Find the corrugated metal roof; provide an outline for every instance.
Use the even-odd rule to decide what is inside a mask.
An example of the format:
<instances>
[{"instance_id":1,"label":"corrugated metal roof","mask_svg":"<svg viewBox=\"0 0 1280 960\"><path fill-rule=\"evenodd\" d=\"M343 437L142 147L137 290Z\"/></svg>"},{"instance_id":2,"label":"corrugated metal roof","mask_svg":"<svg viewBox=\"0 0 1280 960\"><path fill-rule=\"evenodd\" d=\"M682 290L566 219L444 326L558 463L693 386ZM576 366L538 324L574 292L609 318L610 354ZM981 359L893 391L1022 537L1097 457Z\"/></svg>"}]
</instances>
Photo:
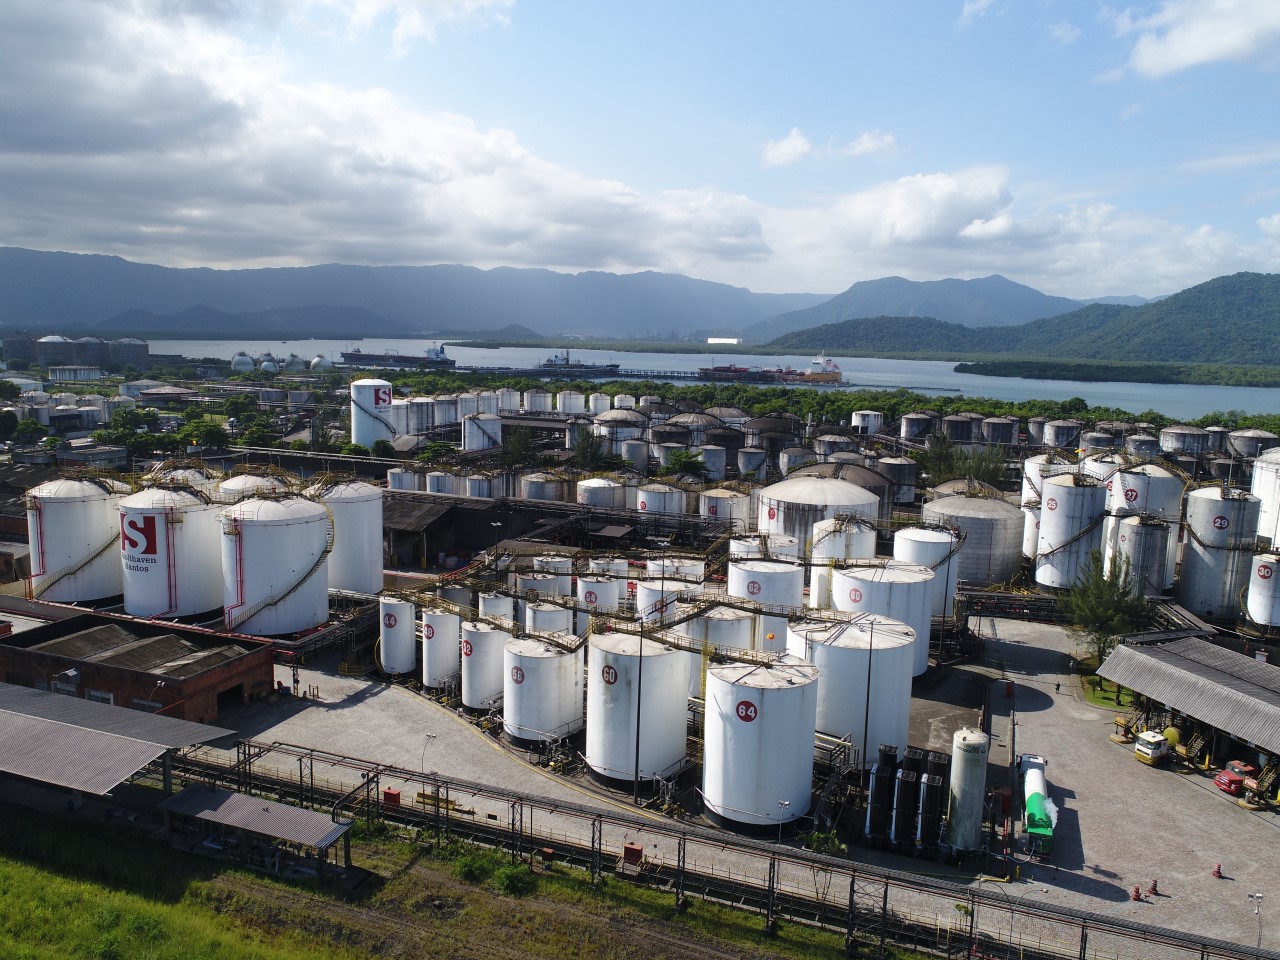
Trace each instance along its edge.
<instances>
[{"instance_id":1,"label":"corrugated metal roof","mask_svg":"<svg viewBox=\"0 0 1280 960\"><path fill-rule=\"evenodd\" d=\"M140 638L120 624L99 625L59 638L34 645L31 649L44 653L126 669L181 678L189 677L245 654L244 649L231 644L205 648L172 633Z\"/></svg>"},{"instance_id":2,"label":"corrugated metal roof","mask_svg":"<svg viewBox=\"0 0 1280 960\"><path fill-rule=\"evenodd\" d=\"M452 505L417 498L398 496L390 492L383 500L383 524L384 528L413 533L421 533L432 523L450 510Z\"/></svg>"},{"instance_id":3,"label":"corrugated metal roof","mask_svg":"<svg viewBox=\"0 0 1280 960\"><path fill-rule=\"evenodd\" d=\"M336 842L352 825L352 821L344 820L335 822L329 815L201 784L188 787L176 795L162 802L159 807L178 814L192 817L323 850Z\"/></svg>"},{"instance_id":4,"label":"corrugated metal roof","mask_svg":"<svg viewBox=\"0 0 1280 960\"><path fill-rule=\"evenodd\" d=\"M1280 754L1280 669L1196 638L1187 638L1160 645L1125 644L1117 647L1099 669L1099 675L1267 751Z\"/></svg>"},{"instance_id":5,"label":"corrugated metal roof","mask_svg":"<svg viewBox=\"0 0 1280 960\"><path fill-rule=\"evenodd\" d=\"M23 687L0 683L0 740L9 714L23 715L99 732L140 740L166 748L178 748L206 742L233 734L232 730Z\"/></svg>"},{"instance_id":6,"label":"corrugated metal roof","mask_svg":"<svg viewBox=\"0 0 1280 960\"><path fill-rule=\"evenodd\" d=\"M32 689L0 683L0 772L98 795L103 795L169 749L216 739L233 731Z\"/></svg>"}]
</instances>

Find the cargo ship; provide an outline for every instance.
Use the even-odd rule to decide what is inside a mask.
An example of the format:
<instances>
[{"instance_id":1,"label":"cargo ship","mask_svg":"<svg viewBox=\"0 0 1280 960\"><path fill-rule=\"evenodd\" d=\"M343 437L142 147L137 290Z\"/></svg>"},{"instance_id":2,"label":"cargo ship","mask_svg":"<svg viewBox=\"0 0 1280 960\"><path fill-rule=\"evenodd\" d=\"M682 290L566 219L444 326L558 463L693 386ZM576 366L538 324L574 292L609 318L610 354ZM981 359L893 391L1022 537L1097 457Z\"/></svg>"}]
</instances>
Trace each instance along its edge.
<instances>
[{"instance_id":1,"label":"cargo ship","mask_svg":"<svg viewBox=\"0 0 1280 960\"><path fill-rule=\"evenodd\" d=\"M395 351L381 353L365 352L357 348L340 352L343 364L360 367L377 367L411 369L448 369L456 366L456 361L448 357L443 347L434 345L420 354L401 354Z\"/></svg>"},{"instance_id":2,"label":"cargo ship","mask_svg":"<svg viewBox=\"0 0 1280 960\"><path fill-rule=\"evenodd\" d=\"M809 371L794 371L789 369L785 372L787 382L792 382L810 384L837 384L843 382L843 375L840 367L835 361L825 356L825 353L821 353L811 361Z\"/></svg>"},{"instance_id":3,"label":"cargo ship","mask_svg":"<svg viewBox=\"0 0 1280 960\"><path fill-rule=\"evenodd\" d=\"M784 372L780 369L772 369L725 364L699 368L698 373L701 379L716 382L760 383L777 383L782 382Z\"/></svg>"},{"instance_id":4,"label":"cargo ship","mask_svg":"<svg viewBox=\"0 0 1280 960\"><path fill-rule=\"evenodd\" d=\"M556 354L546 360L537 369L544 372L593 373L616 373L620 368L620 363L612 363L602 364L571 360L568 348L561 354Z\"/></svg>"}]
</instances>

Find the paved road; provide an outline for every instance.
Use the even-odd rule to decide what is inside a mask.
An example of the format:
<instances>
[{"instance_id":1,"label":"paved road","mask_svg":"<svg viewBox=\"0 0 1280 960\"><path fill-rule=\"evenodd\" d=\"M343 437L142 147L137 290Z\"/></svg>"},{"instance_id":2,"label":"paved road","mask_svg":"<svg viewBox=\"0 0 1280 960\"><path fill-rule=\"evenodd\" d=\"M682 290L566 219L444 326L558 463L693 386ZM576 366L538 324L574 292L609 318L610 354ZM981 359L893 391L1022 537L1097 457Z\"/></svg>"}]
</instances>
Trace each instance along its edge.
<instances>
[{"instance_id":1,"label":"paved road","mask_svg":"<svg viewBox=\"0 0 1280 960\"><path fill-rule=\"evenodd\" d=\"M947 749L954 728L977 720L971 701L982 685L995 683L993 705L1001 707L1005 675L1015 680L1016 749L1047 756L1050 791L1060 808L1055 865L1026 864L1013 884L980 883L984 891L998 891L1012 901L1052 903L1236 942L1255 943L1258 927L1246 894L1269 891L1280 822L1273 814L1254 815L1236 806L1203 777L1147 768L1132 759L1131 750L1111 743L1112 713L1086 704L1067 666L1076 640L1060 627L984 619L988 660L964 669L913 704L912 738L933 749ZM243 736L292 743L443 774L595 807L635 812L629 803L605 798L536 769L448 710L404 690L328 672L322 662L319 669L302 669L300 683L320 689L316 701L287 698L247 708L219 719ZM761 878L761 865L704 844L690 850L692 866ZM855 847L856 859L902 870L918 870L963 882L966 876L944 866ZM651 857L675 862L675 852L658 837L607 833L606 844L616 849L625 841L643 842ZM808 891L821 890L823 879L809 871L787 869L784 883ZM920 916L933 915L940 926L955 926L955 915L934 900L919 902ZM996 718L993 762L1004 762L1011 731ZM1160 895L1134 904L1127 896L1132 885L1145 886L1158 879ZM1034 920L1018 919L1015 937L1034 943ZM995 933L1010 920L983 916L978 925ZM1280 949L1280 937L1268 930L1264 913L1263 946ZM1210 876L1216 862L1222 862L1225 879ZM352 779L350 771L333 770L334 779ZM278 679L290 683L287 669L277 668Z\"/></svg>"}]
</instances>

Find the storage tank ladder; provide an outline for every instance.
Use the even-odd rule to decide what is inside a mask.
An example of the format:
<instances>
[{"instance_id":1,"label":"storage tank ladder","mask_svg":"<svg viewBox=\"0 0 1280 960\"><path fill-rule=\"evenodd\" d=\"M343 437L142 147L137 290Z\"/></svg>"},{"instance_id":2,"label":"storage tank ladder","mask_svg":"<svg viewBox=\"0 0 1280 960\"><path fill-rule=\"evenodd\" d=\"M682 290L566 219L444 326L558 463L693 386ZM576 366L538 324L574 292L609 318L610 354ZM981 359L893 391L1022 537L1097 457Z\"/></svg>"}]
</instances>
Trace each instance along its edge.
<instances>
[{"instance_id":1,"label":"storage tank ladder","mask_svg":"<svg viewBox=\"0 0 1280 960\"><path fill-rule=\"evenodd\" d=\"M119 533L113 530L112 535L103 545L68 565L48 575L41 572L32 572L30 582L33 586L30 591L30 599L37 599L60 581L86 568L118 543ZM45 557L43 546L43 514L39 502L33 502L30 508L36 513L38 538L42 548L40 553L42 567ZM46 576L37 589L34 585L36 576Z\"/></svg>"},{"instance_id":2,"label":"storage tank ladder","mask_svg":"<svg viewBox=\"0 0 1280 960\"><path fill-rule=\"evenodd\" d=\"M227 621L227 629L234 629L268 608L279 604L305 585L322 567L325 561L332 551L335 540L333 515L329 511L327 525L325 546L311 566L299 579L280 594L268 597L249 607L239 611ZM239 524L237 523L235 529L235 535L240 537Z\"/></svg>"},{"instance_id":3,"label":"storage tank ladder","mask_svg":"<svg viewBox=\"0 0 1280 960\"><path fill-rule=\"evenodd\" d=\"M367 415L380 423L388 429L392 437L400 436L392 422L367 407L353 396L351 399L352 404Z\"/></svg>"}]
</instances>

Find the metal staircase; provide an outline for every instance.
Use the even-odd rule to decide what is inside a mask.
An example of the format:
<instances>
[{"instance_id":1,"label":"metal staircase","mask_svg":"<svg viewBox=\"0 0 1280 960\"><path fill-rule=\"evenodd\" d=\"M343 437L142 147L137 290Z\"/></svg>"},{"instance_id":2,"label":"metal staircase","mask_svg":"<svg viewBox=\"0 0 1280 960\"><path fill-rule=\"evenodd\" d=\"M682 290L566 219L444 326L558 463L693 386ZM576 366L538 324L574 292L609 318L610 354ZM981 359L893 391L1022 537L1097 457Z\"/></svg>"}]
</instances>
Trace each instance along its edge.
<instances>
[{"instance_id":1,"label":"metal staircase","mask_svg":"<svg viewBox=\"0 0 1280 960\"><path fill-rule=\"evenodd\" d=\"M78 559L72 563L42 578L38 586L33 586L31 593L31 599L38 599L56 584L84 569L119 543L119 534L113 532L111 538L91 553Z\"/></svg>"},{"instance_id":2,"label":"metal staircase","mask_svg":"<svg viewBox=\"0 0 1280 960\"><path fill-rule=\"evenodd\" d=\"M235 629L266 609L279 604L301 588L323 569L327 558L332 551L335 540L334 521L330 512L327 525L325 546L308 570L295 582L281 593L268 597L249 607L238 611L226 621L227 629ZM237 529L236 536L240 535Z\"/></svg>"}]
</instances>

